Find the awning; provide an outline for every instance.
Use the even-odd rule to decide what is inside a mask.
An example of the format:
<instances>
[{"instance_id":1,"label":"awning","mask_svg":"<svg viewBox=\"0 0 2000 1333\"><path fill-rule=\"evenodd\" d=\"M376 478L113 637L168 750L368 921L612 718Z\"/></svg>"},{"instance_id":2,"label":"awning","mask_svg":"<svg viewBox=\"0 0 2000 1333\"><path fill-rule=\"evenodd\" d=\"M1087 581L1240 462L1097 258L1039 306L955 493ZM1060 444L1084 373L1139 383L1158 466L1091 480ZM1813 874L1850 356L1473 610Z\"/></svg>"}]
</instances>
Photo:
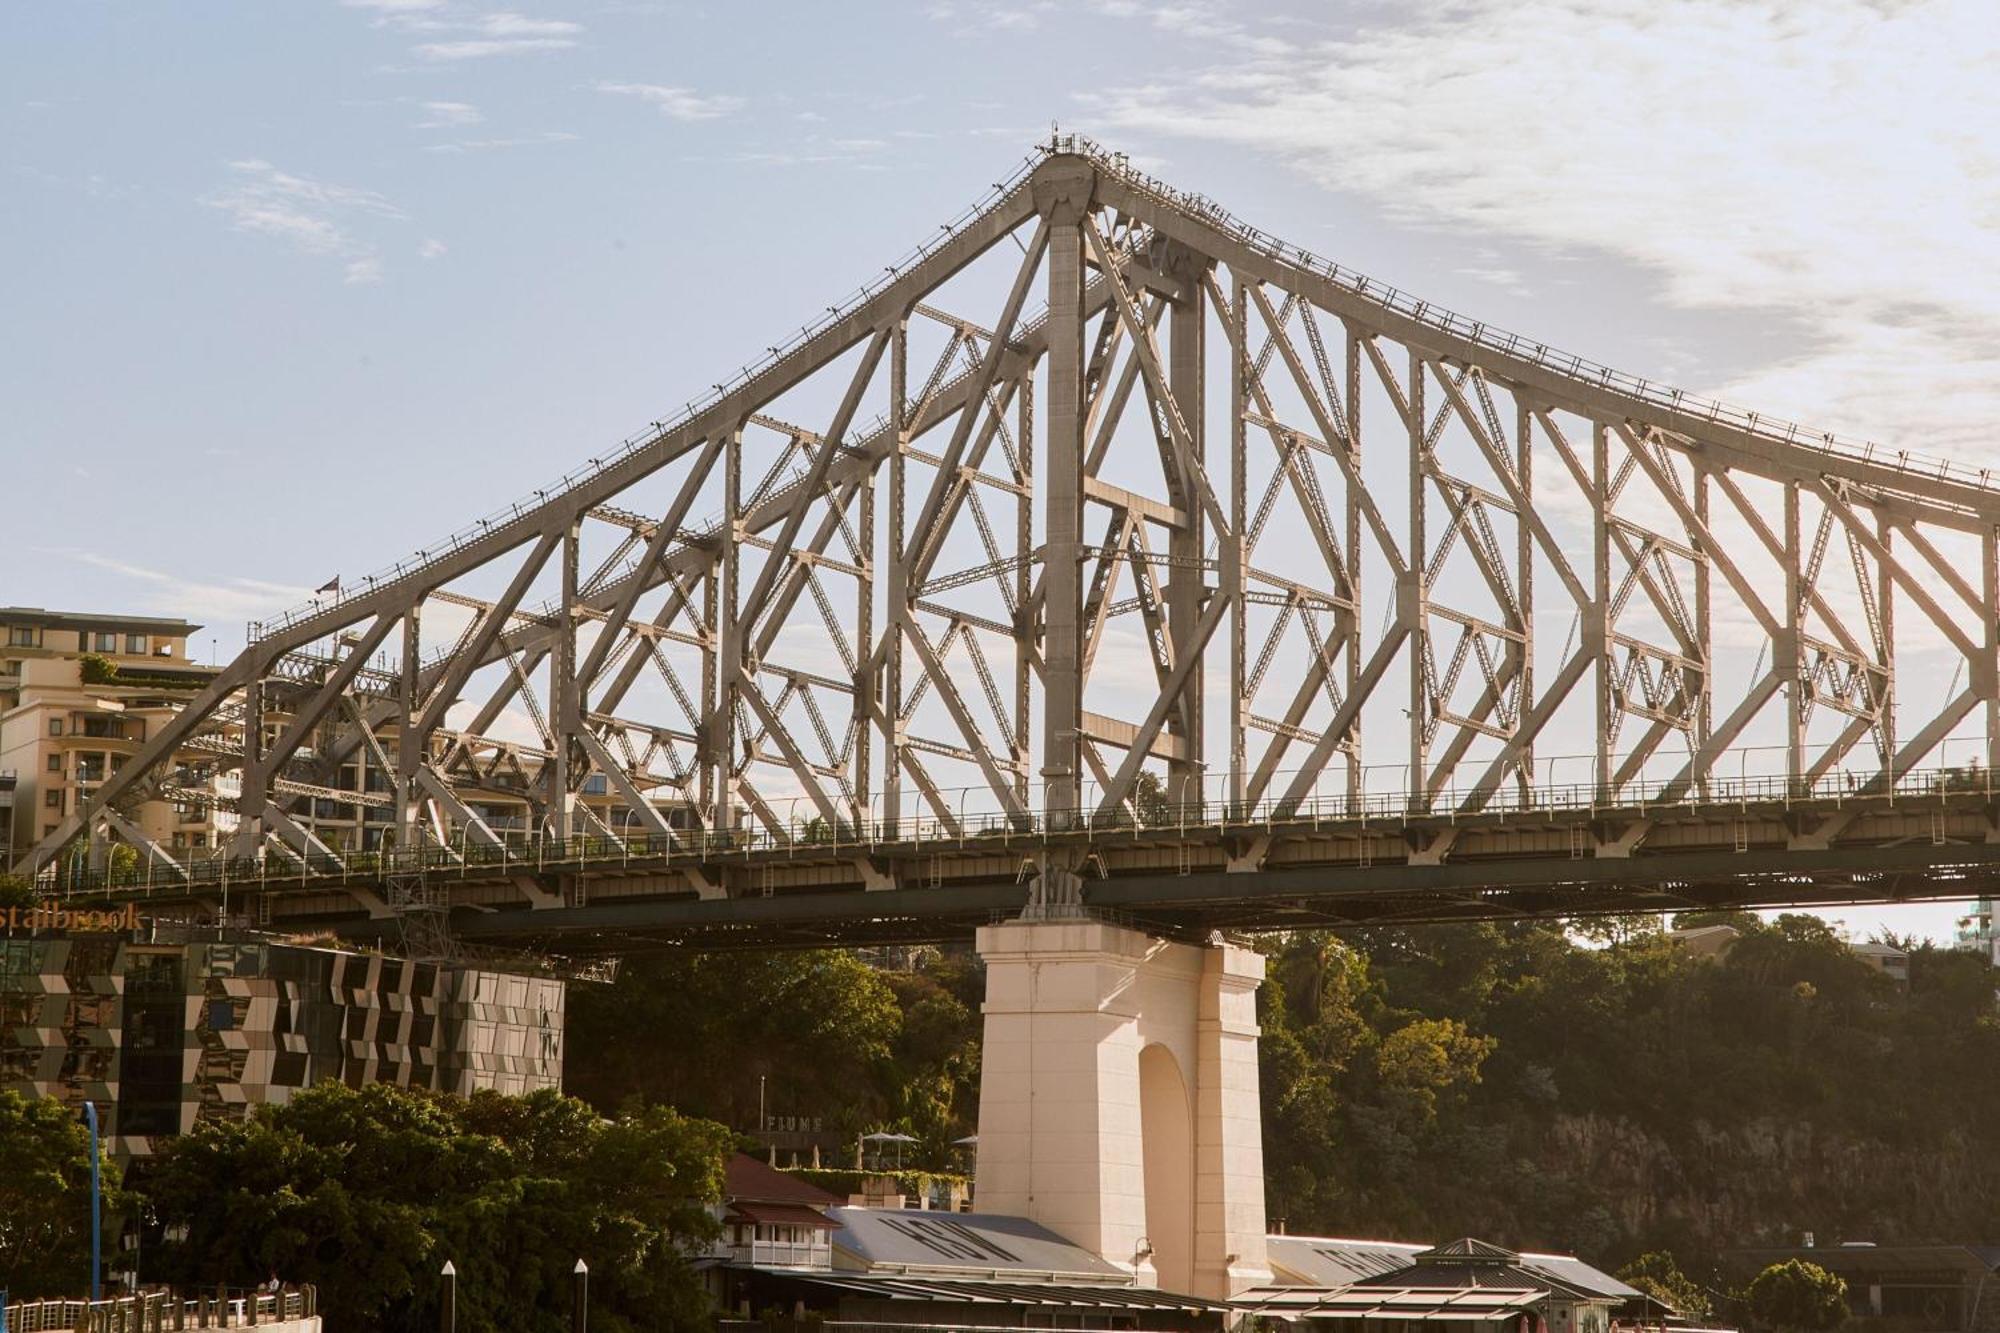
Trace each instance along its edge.
<instances>
[{"instance_id":1,"label":"awning","mask_svg":"<svg viewBox=\"0 0 2000 1333\"><path fill-rule=\"evenodd\" d=\"M1201 1313L1229 1309L1224 1305L1197 1297L1120 1284L1068 1284L942 1276L899 1275L895 1277L848 1272L803 1274L796 1270L759 1267L755 1271L818 1290L832 1297L862 1297L879 1300L937 1302L1067 1308L1080 1311L1131 1310Z\"/></svg>"},{"instance_id":2,"label":"awning","mask_svg":"<svg viewBox=\"0 0 2000 1333\"><path fill-rule=\"evenodd\" d=\"M839 1224L813 1208L797 1204L745 1202L731 1204L727 1222L798 1226L831 1231L839 1229Z\"/></svg>"},{"instance_id":3,"label":"awning","mask_svg":"<svg viewBox=\"0 0 2000 1333\"><path fill-rule=\"evenodd\" d=\"M1300 1320L1347 1320L1390 1319L1428 1322L1467 1322L1501 1320L1533 1309L1551 1295L1546 1289L1463 1288L1459 1289L1390 1288L1354 1286L1340 1289L1285 1288L1259 1288L1243 1293L1234 1303L1237 1309L1269 1316Z\"/></svg>"}]
</instances>

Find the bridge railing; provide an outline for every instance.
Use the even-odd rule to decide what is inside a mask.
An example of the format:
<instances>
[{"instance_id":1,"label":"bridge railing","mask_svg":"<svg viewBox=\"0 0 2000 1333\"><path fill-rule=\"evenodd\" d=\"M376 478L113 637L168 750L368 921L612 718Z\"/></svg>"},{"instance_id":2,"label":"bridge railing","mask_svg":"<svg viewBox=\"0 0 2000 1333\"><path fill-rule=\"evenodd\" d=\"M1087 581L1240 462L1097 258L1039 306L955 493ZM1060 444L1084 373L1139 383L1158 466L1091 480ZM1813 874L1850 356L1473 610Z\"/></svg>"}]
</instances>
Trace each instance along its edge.
<instances>
[{"instance_id":1,"label":"bridge railing","mask_svg":"<svg viewBox=\"0 0 2000 1333\"><path fill-rule=\"evenodd\" d=\"M0 1303L0 1333L175 1333L179 1330L247 1328L309 1320L317 1317L316 1290L310 1284L273 1291L220 1287L193 1294L162 1289L97 1300L46 1299L12 1304Z\"/></svg>"},{"instance_id":2,"label":"bridge railing","mask_svg":"<svg viewBox=\"0 0 2000 1333\"><path fill-rule=\"evenodd\" d=\"M1055 837L1210 836L1241 828L1284 829L1571 817L1612 810L1654 817L1677 810L1835 808L1854 802L1885 804L1993 799L1994 769L1975 762L1908 770L1891 781L1878 771L1835 769L1811 779L1750 769L1772 755L1770 747L1746 747L1717 764L1739 770L1685 780L1670 772L1613 785L1591 779L1502 784L1489 792L1454 785L1423 794L1409 790L1407 765L1373 765L1351 783L1341 772L1324 773L1309 793L1239 800L1220 788L1228 779L1215 778L1181 800L1157 788L1117 808L1104 809L1095 784L1087 785L1078 807L1011 812L971 804L991 792L969 788L942 794L959 802L947 818L932 813L900 819L823 819L803 797L792 799L777 828L629 830L557 838L526 829L505 829L493 841L475 840L463 829L454 841L332 855L266 855L261 861L216 853L168 866L154 863L93 869L80 854L48 869L45 885L59 894L144 896L155 891L257 889L304 882L369 884L402 877L467 875L496 868L537 872L675 860L703 862L834 855L891 846L921 852L926 846L1015 843ZM1551 775L1562 772L1562 759L1547 759L1536 767ZM1284 793L1287 774L1279 773L1271 789Z\"/></svg>"}]
</instances>

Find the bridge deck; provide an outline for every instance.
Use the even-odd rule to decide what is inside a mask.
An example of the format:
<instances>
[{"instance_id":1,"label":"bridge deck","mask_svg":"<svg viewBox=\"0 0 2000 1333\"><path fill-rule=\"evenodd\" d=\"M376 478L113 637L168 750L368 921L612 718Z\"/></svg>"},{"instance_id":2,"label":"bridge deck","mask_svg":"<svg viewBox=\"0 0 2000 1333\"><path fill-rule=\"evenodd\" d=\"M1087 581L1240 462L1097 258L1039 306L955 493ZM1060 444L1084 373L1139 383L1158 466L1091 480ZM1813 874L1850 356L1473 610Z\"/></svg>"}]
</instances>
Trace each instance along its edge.
<instances>
[{"instance_id":1,"label":"bridge deck","mask_svg":"<svg viewBox=\"0 0 2000 1333\"><path fill-rule=\"evenodd\" d=\"M337 862L210 861L116 877L71 872L58 888L74 906L137 902L158 916L243 914L268 924L369 934L393 928L392 900L420 885L427 900L451 907L460 938L577 954L657 944L789 944L951 939L1024 904L1037 862L1051 855L1081 867L1086 904L1165 933L1378 922L1568 915L1728 906L1831 905L1973 897L2000 881L2000 844L1992 792L1916 775L1898 792L1790 796L1781 780L1750 780L1709 799L1419 812L1330 801L1244 812L1200 807L1160 811L1152 822L967 819L953 829L925 820L893 829L839 829L793 837L700 833L412 849Z\"/></svg>"}]
</instances>

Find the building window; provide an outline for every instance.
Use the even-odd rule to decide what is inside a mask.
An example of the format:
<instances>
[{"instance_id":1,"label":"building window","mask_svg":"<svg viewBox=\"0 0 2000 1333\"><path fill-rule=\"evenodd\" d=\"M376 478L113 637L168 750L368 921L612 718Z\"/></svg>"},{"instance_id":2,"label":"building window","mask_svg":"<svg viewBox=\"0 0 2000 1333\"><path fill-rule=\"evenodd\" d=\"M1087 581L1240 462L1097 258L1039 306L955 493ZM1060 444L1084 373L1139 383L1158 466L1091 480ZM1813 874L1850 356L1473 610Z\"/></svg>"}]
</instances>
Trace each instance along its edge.
<instances>
[{"instance_id":1,"label":"building window","mask_svg":"<svg viewBox=\"0 0 2000 1333\"><path fill-rule=\"evenodd\" d=\"M53 773L61 773L63 766L61 753L52 753L48 756L47 769Z\"/></svg>"},{"instance_id":2,"label":"building window","mask_svg":"<svg viewBox=\"0 0 2000 1333\"><path fill-rule=\"evenodd\" d=\"M63 724L61 718L51 718L49 722L48 733L51 737L60 737L63 733Z\"/></svg>"},{"instance_id":3,"label":"building window","mask_svg":"<svg viewBox=\"0 0 2000 1333\"><path fill-rule=\"evenodd\" d=\"M44 793L44 801L45 807L60 811L63 806L63 791L58 788L51 788Z\"/></svg>"},{"instance_id":4,"label":"building window","mask_svg":"<svg viewBox=\"0 0 2000 1333\"><path fill-rule=\"evenodd\" d=\"M36 630L32 627L24 627L16 626L9 629L9 646L16 647L36 647Z\"/></svg>"},{"instance_id":5,"label":"building window","mask_svg":"<svg viewBox=\"0 0 2000 1333\"><path fill-rule=\"evenodd\" d=\"M96 637L96 647L99 652L117 652L118 638L115 632L105 632L99 631Z\"/></svg>"},{"instance_id":6,"label":"building window","mask_svg":"<svg viewBox=\"0 0 2000 1333\"><path fill-rule=\"evenodd\" d=\"M125 639L125 650L127 654L144 655L148 650L148 636L136 634L128 634Z\"/></svg>"}]
</instances>

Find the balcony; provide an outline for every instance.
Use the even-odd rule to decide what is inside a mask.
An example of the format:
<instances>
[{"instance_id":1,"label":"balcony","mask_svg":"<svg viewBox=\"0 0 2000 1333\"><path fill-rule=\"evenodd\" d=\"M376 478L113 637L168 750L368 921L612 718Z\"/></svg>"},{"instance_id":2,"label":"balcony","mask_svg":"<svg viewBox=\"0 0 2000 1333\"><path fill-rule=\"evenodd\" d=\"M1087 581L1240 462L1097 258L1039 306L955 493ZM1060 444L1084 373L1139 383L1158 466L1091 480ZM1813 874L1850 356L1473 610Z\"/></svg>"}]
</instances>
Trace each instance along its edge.
<instances>
[{"instance_id":1,"label":"balcony","mask_svg":"<svg viewBox=\"0 0 2000 1333\"><path fill-rule=\"evenodd\" d=\"M145 724L142 719L90 714L72 714L63 737L70 739L90 739L138 742L145 740Z\"/></svg>"},{"instance_id":2,"label":"balcony","mask_svg":"<svg viewBox=\"0 0 2000 1333\"><path fill-rule=\"evenodd\" d=\"M831 1245L820 1232L820 1239L804 1241L753 1240L740 1244L718 1243L717 1254L736 1264L829 1270L831 1266Z\"/></svg>"}]
</instances>

